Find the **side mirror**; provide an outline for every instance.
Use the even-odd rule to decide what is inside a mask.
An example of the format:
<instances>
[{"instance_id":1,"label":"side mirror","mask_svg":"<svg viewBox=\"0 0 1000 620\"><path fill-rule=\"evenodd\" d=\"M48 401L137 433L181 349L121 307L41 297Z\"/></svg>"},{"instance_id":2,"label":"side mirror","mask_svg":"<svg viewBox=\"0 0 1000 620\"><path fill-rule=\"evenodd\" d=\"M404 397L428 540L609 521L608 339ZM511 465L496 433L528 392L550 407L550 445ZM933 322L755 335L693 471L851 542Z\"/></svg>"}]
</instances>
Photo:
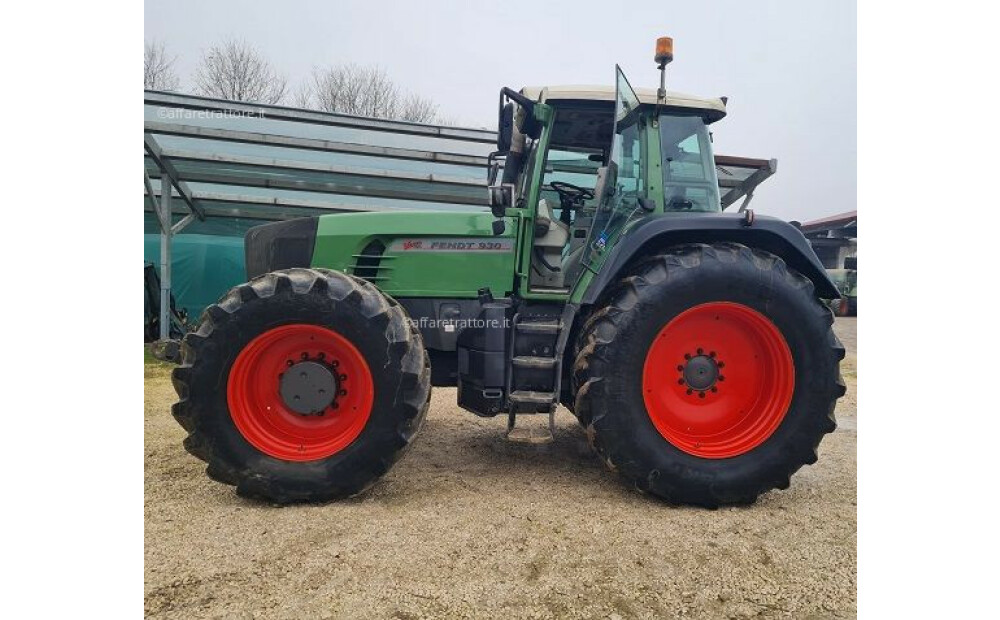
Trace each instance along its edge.
<instances>
[{"instance_id":1,"label":"side mirror","mask_svg":"<svg viewBox=\"0 0 1000 620\"><path fill-rule=\"evenodd\" d=\"M511 147L512 141L514 122L514 103L508 102L500 108L498 121L497 146L497 151L504 154L508 153Z\"/></svg>"},{"instance_id":2,"label":"side mirror","mask_svg":"<svg viewBox=\"0 0 1000 620\"><path fill-rule=\"evenodd\" d=\"M489 202L493 215L498 218L503 217L507 208L513 205L514 184L489 185Z\"/></svg>"}]
</instances>

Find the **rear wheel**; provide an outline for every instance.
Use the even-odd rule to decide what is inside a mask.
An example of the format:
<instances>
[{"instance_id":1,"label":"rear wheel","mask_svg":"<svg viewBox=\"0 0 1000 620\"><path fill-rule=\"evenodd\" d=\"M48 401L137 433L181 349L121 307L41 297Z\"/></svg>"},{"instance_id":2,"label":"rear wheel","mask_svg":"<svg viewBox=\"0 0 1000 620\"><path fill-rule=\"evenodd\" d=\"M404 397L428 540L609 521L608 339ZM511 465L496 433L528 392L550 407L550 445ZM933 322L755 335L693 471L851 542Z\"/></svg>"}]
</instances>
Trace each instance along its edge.
<instances>
[{"instance_id":1,"label":"rear wheel","mask_svg":"<svg viewBox=\"0 0 1000 620\"><path fill-rule=\"evenodd\" d=\"M594 447L609 466L638 488L673 502L713 507L723 504L753 502L763 491L788 487L790 476L803 465L815 462L818 443L835 428L833 409L845 389L838 372L843 349L832 330L832 313L815 298L811 281L789 269L779 257L736 244L684 245L643 261L606 296L605 302L584 325L574 368L577 413Z\"/></svg>"},{"instance_id":2,"label":"rear wheel","mask_svg":"<svg viewBox=\"0 0 1000 620\"><path fill-rule=\"evenodd\" d=\"M174 385L181 399L173 408L174 417L190 433L184 444L188 451L207 462L209 477L236 487L239 494L280 503L336 499L360 493L388 470L409 444L425 417L430 393L430 365L418 331L410 324L402 307L368 283L337 272L319 269L291 269L263 275L234 289L204 313L199 329L184 338L183 365L174 371Z\"/></svg>"}]
</instances>

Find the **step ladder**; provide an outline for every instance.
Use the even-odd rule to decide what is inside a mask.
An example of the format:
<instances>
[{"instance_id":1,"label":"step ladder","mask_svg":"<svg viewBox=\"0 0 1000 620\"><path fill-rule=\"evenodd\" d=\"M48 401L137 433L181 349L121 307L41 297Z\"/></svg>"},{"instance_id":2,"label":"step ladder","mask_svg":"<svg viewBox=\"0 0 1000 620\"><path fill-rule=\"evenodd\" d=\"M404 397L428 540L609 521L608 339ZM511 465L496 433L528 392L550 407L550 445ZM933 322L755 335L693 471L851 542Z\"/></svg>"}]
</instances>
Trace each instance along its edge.
<instances>
[{"instance_id":1,"label":"step ladder","mask_svg":"<svg viewBox=\"0 0 1000 620\"><path fill-rule=\"evenodd\" d=\"M511 342L511 354L507 375L507 389L509 408L506 436L511 442L542 444L554 441L554 415L559 402L562 373L562 360L568 334L567 324L571 324L574 308L560 316L522 313L514 314ZM516 427L516 416L528 414L548 414L548 427Z\"/></svg>"}]
</instances>

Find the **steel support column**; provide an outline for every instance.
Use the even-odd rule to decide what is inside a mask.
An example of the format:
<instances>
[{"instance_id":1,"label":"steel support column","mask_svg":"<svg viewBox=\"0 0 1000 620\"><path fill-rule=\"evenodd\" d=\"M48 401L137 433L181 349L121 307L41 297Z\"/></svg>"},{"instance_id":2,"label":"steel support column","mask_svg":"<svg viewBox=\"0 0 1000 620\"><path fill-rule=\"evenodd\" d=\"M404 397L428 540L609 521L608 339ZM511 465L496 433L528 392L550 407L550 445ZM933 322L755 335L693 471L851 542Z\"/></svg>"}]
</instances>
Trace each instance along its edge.
<instances>
[{"instance_id":1,"label":"steel support column","mask_svg":"<svg viewBox=\"0 0 1000 620\"><path fill-rule=\"evenodd\" d=\"M167 175L161 174L161 188L159 204L160 238L160 289L161 297L160 320L160 340L166 340L170 339L171 311L170 303L171 292L172 236L172 186Z\"/></svg>"}]
</instances>

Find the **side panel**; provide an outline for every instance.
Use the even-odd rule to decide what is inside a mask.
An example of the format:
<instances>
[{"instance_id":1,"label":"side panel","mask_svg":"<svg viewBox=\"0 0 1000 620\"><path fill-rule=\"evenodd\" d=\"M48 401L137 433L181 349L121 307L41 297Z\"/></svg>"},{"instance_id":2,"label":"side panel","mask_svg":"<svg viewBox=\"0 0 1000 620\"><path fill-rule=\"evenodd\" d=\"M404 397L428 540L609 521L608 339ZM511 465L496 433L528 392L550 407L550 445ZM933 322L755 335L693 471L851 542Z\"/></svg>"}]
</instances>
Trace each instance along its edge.
<instances>
[{"instance_id":1,"label":"side panel","mask_svg":"<svg viewBox=\"0 0 1000 620\"><path fill-rule=\"evenodd\" d=\"M497 298L513 291L517 225L516 218L508 218L505 234L494 236L492 230L493 217L489 212L401 211L327 215L319 218L311 266L335 269L354 274L363 251L371 255L373 246L379 251L375 259L368 260L358 274L373 282L390 295L401 297L430 297L475 298L480 288L489 287Z\"/></svg>"},{"instance_id":2,"label":"side panel","mask_svg":"<svg viewBox=\"0 0 1000 620\"><path fill-rule=\"evenodd\" d=\"M766 216L756 216L752 226L745 226L743 215L736 213L701 213L694 215L669 213L640 220L626 230L606 257L598 274L585 271L572 292L571 301L593 305L604 290L615 281L631 261L658 249L677 244L729 241L768 251L782 258L787 264L801 273L813 282L818 297L829 299L839 297L839 293L806 239L797 228L779 219Z\"/></svg>"}]
</instances>

